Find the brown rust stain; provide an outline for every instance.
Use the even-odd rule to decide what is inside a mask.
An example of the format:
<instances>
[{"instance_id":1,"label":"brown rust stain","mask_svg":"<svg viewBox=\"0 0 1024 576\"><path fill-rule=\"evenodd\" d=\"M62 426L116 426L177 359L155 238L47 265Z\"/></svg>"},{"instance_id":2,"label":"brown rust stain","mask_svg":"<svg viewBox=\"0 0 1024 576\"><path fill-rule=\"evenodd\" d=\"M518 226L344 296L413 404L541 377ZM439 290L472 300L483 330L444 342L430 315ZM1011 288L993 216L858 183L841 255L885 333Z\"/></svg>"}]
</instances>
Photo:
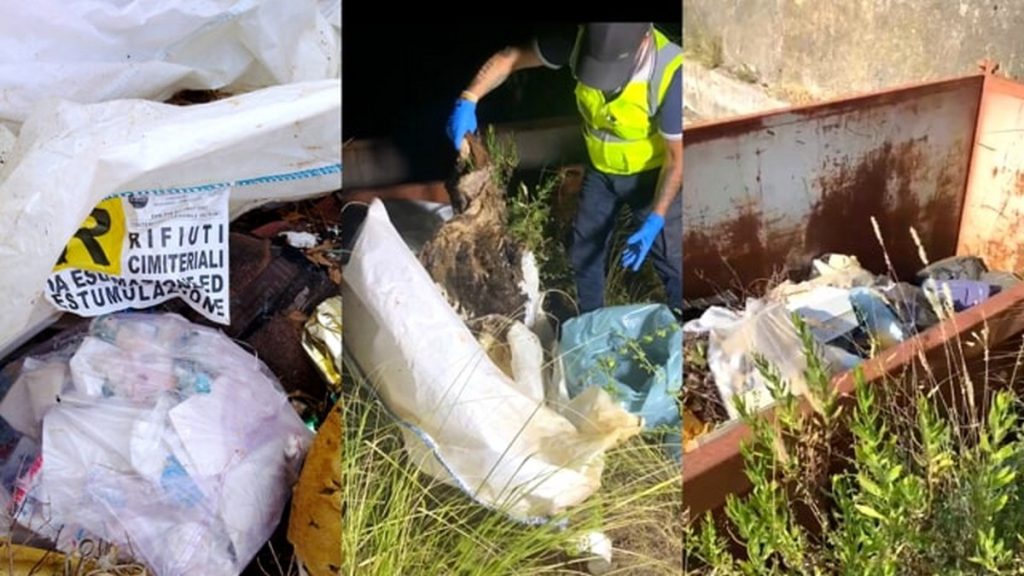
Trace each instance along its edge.
<instances>
[{"instance_id":1,"label":"brown rust stain","mask_svg":"<svg viewBox=\"0 0 1024 576\"><path fill-rule=\"evenodd\" d=\"M1014 193L1017 195L1024 195L1024 171L1016 171L1014 178Z\"/></svg>"},{"instance_id":2,"label":"brown rust stain","mask_svg":"<svg viewBox=\"0 0 1024 576\"><path fill-rule=\"evenodd\" d=\"M821 176L816 184L822 195L812 208L807 224L804 239L805 249L812 254L836 252L856 255L866 269L879 273L887 272L886 252L898 277L909 276L922 266L917 247L910 232L910 227L915 227L931 260L952 254L956 247L959 209L964 174L962 158L957 162L962 146L954 146L949 155L937 163L928 163L925 138L894 143L887 142L850 164L840 164ZM871 224L871 217L876 218L885 247L880 245ZM926 201L918 195L926 192L932 193Z\"/></svg>"},{"instance_id":3,"label":"brown rust stain","mask_svg":"<svg viewBox=\"0 0 1024 576\"><path fill-rule=\"evenodd\" d=\"M788 258L795 248L793 239L799 240L799 236L781 230L765 217L755 201L735 207L735 217L711 229L705 227L693 228L684 234L684 293L688 299L712 295L727 290L756 293L759 284L769 281L779 273L785 273Z\"/></svg>"},{"instance_id":4,"label":"brown rust stain","mask_svg":"<svg viewBox=\"0 0 1024 576\"><path fill-rule=\"evenodd\" d=\"M965 229L981 242L974 243L981 249L980 255L984 257L989 268L1018 273L1022 271L1020 264L1024 256L1024 250L1019 239L1024 238L1024 215L1009 206L1011 196L1024 196L1024 171L1013 171L1012 176L1007 174L1003 178L992 183L993 190L988 193L992 203L1000 205L995 221L986 224L986 229L978 230L979 222L965 221ZM994 173L998 170L1001 174L1009 171L1005 168L993 168Z\"/></svg>"},{"instance_id":5,"label":"brown rust stain","mask_svg":"<svg viewBox=\"0 0 1024 576\"><path fill-rule=\"evenodd\" d=\"M931 160L926 138L893 143L887 142L849 164L837 159L825 160L822 174L812 186L821 193L805 221L790 229L782 228L779 223L769 221L754 202L736 207L732 217L720 223L690 226L684 237L684 294L688 299L706 296L730 289L756 294L766 280L783 275L798 279L811 258L830 252L855 254L867 269L879 273L887 272L885 256L872 227L870 217L875 216L895 272L902 277L910 276L923 265L909 228L914 227L922 241L929 259L935 260L955 253L966 168L964 161L965 145L961 142L954 143L941 158Z\"/></svg>"}]
</instances>

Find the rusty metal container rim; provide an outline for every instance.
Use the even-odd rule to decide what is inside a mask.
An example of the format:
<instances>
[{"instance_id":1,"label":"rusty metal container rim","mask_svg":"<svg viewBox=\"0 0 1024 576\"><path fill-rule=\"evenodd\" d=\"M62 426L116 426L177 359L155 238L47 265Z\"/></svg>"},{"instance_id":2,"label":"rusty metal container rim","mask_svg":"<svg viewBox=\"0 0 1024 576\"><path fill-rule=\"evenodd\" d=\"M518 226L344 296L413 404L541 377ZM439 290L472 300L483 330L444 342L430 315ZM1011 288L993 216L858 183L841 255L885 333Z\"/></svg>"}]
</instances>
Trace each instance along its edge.
<instances>
[{"instance_id":1,"label":"rusty metal container rim","mask_svg":"<svg viewBox=\"0 0 1024 576\"><path fill-rule=\"evenodd\" d=\"M851 396L855 390L858 370L864 383L870 384L884 379L898 367L907 365L925 351L930 351L966 334L990 331L989 321L1010 313L1024 305L1024 282L1011 288L974 307L956 314L937 325L873 358L868 359L857 368L835 375L831 380L833 388L839 396ZM715 437L707 440L694 450L683 455L683 474L684 508L697 509L691 518L715 509L720 506L695 506L694 502L701 502L701 495L687 497L686 488L687 483L739 457L741 466L737 471L742 471L742 461L739 451L739 444L751 437L750 427L740 419L728 423L714 433ZM1003 331L1012 333L1024 328L1024 316L1018 315L1012 329ZM804 397L798 400L800 410L808 413L813 409ZM759 416L772 418L774 408L769 406L760 411ZM989 333L989 340L1000 341Z\"/></svg>"},{"instance_id":2,"label":"rusty metal container rim","mask_svg":"<svg viewBox=\"0 0 1024 576\"><path fill-rule=\"evenodd\" d=\"M882 97L892 97L896 98L904 96L910 91L957 85L974 80L980 83L987 78L1009 81L986 72L945 77L940 79L904 83L878 90L860 92L825 99L805 104L797 104L769 109L752 113L707 120L697 120L684 127L684 143L694 143L703 141L714 137L718 130L727 129L731 131L749 125L756 125L768 118L790 114L806 115L832 108L838 105L855 106ZM688 141L686 135L687 131L691 133Z\"/></svg>"}]
</instances>

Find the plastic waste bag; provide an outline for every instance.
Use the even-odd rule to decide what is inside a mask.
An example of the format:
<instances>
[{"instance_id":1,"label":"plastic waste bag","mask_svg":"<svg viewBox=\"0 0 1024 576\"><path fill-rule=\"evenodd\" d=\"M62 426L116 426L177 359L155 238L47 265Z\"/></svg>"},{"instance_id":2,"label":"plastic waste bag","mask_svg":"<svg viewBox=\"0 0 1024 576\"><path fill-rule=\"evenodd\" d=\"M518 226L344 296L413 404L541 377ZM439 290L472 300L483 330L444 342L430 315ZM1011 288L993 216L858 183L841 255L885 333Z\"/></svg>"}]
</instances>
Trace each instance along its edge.
<instances>
[{"instance_id":1,"label":"plastic waste bag","mask_svg":"<svg viewBox=\"0 0 1024 576\"><path fill-rule=\"evenodd\" d=\"M682 332L670 308L660 304L638 304L604 308L570 319L563 326L560 346L569 396L576 397L586 387L597 386L608 390L627 410L644 418L646 427L677 426L680 421L677 397L682 385Z\"/></svg>"},{"instance_id":2,"label":"plastic waste bag","mask_svg":"<svg viewBox=\"0 0 1024 576\"><path fill-rule=\"evenodd\" d=\"M874 275L861 267L858 259L854 256L838 254L828 254L812 261L812 270L810 279L797 283L787 280L772 288L764 299L769 302L786 302L799 295L826 287L846 289L862 286L870 286L876 284L876 279Z\"/></svg>"},{"instance_id":3,"label":"plastic waste bag","mask_svg":"<svg viewBox=\"0 0 1024 576\"><path fill-rule=\"evenodd\" d=\"M787 309L798 314L807 325L816 338L821 342L828 343L844 337L857 328L858 324L855 312L849 297L849 290L827 286L819 286L813 290L791 296L786 303Z\"/></svg>"},{"instance_id":4,"label":"plastic waste bag","mask_svg":"<svg viewBox=\"0 0 1024 576\"><path fill-rule=\"evenodd\" d=\"M16 521L70 553L85 539L100 539L132 552L159 576L200 574L237 575L274 532L312 436L293 409L276 379L258 359L243 350L218 331L196 325L174 314L121 314L94 319L87 334L75 348L65 371L38 371L56 361L53 357L22 370L21 378L33 376L36 383L49 376L48 389L61 388L59 398L41 415L42 438L29 467L21 467L14 482L2 485Z\"/></svg>"},{"instance_id":5,"label":"plastic waste bag","mask_svg":"<svg viewBox=\"0 0 1024 576\"><path fill-rule=\"evenodd\" d=\"M894 346L905 341L913 336L913 328L903 323L884 296L879 290L871 288L855 288L850 291L849 297L861 325L867 334L884 349Z\"/></svg>"},{"instance_id":6,"label":"plastic waste bag","mask_svg":"<svg viewBox=\"0 0 1024 576\"><path fill-rule=\"evenodd\" d=\"M0 318L0 356L57 312L43 297L46 282L63 251L99 203L107 197L140 191L152 196L230 188L229 218L273 200L298 200L341 188L341 104L339 79L269 88L204 105L181 107L142 101L120 101L89 105L60 102L39 109L25 124L9 160L0 171L0 270L18 270L18 274L0 275L0 300L7 306Z\"/></svg>"},{"instance_id":7,"label":"plastic waste bag","mask_svg":"<svg viewBox=\"0 0 1024 576\"><path fill-rule=\"evenodd\" d=\"M0 22L0 114L0 121L11 127L26 120L37 103L54 96L84 104L131 98L164 101L180 90L223 89L234 94L275 85L338 78L340 74L340 0L204 0L128 2L109 2L102 0L37 0L5 7Z\"/></svg>"},{"instance_id":8,"label":"plastic waste bag","mask_svg":"<svg viewBox=\"0 0 1024 576\"><path fill-rule=\"evenodd\" d=\"M372 385L391 414L402 422L405 447L412 463L426 473L460 489L484 506L500 510L521 522L539 522L586 499L600 486L604 451L641 431L639 419L617 406L602 389L593 389L572 400L561 413L536 400L536 377L518 383L501 371L491 360L392 225L381 201L373 200L358 235L344 275L342 298L345 309L345 350ZM517 337L514 345L528 347L514 354L517 371L529 370L538 356L527 349L536 343L534 339Z\"/></svg>"},{"instance_id":9,"label":"plastic waste bag","mask_svg":"<svg viewBox=\"0 0 1024 576\"><path fill-rule=\"evenodd\" d=\"M708 332L709 336L707 355L709 368L714 377L716 386L731 420L740 417L734 398L741 395L748 407L755 410L770 405L772 401L767 382L755 363L755 353L759 354L776 369L793 394L800 395L808 391L805 375L807 363L802 344L790 313L782 303L767 304L759 300L748 300L746 309L741 313L719 308L711 308L698 320L689 322L684 328L687 332ZM862 359L833 346L824 345L819 342L826 368L834 372L854 367Z\"/></svg>"},{"instance_id":10,"label":"plastic waste bag","mask_svg":"<svg viewBox=\"0 0 1024 576\"><path fill-rule=\"evenodd\" d=\"M923 288L933 294L938 301L947 301L947 292L954 312L959 312L979 304L988 299L993 294L993 287L986 282L969 280L937 280L929 279L924 282Z\"/></svg>"}]
</instances>

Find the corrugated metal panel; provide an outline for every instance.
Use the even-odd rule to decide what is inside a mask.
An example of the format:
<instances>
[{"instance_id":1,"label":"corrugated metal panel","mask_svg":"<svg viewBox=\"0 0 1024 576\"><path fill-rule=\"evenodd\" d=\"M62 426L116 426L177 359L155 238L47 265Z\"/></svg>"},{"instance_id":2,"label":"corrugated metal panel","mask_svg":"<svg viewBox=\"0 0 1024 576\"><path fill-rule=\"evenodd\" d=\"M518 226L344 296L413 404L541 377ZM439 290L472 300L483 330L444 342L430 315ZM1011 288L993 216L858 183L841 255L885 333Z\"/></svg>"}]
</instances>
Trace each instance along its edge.
<instances>
[{"instance_id":1,"label":"corrugated metal panel","mask_svg":"<svg viewBox=\"0 0 1024 576\"><path fill-rule=\"evenodd\" d=\"M869 219L876 216L896 273L909 274L922 265L908 228L915 226L930 259L953 254L957 244L957 230L983 80L979 75L762 115L697 126L686 132L684 191L684 293L687 298L707 296L728 288L757 291L756 285L782 269L797 270L824 252L855 253L867 268L881 272L887 267Z\"/></svg>"}]
</instances>

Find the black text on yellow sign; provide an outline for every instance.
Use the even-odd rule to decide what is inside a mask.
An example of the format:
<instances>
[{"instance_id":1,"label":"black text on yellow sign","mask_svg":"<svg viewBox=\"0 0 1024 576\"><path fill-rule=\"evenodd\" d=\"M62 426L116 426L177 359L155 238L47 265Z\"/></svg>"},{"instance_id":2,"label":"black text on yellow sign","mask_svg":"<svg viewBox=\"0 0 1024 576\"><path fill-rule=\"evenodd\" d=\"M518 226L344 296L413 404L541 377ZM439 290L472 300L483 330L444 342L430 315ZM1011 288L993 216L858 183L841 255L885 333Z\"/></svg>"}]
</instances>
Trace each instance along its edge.
<instances>
[{"instance_id":1,"label":"black text on yellow sign","mask_svg":"<svg viewBox=\"0 0 1024 576\"><path fill-rule=\"evenodd\" d=\"M125 230L125 218L121 198L112 198L103 201L95 207L90 215L68 243L54 269L58 271L67 268L72 268L95 271L115 276L121 275L121 257L124 244Z\"/></svg>"}]
</instances>

